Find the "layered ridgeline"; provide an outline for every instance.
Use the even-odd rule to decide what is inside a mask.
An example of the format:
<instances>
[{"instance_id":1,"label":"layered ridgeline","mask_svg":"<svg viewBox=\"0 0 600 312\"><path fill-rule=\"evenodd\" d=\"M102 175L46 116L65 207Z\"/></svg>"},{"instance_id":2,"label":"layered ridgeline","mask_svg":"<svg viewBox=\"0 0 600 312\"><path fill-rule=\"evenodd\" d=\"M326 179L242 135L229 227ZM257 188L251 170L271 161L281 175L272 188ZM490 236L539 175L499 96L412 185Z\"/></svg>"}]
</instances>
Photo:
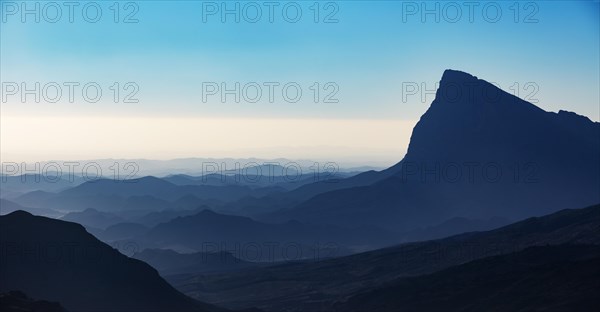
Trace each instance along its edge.
<instances>
[{"instance_id":1,"label":"layered ridgeline","mask_svg":"<svg viewBox=\"0 0 600 312\"><path fill-rule=\"evenodd\" d=\"M466 233L436 240L410 243L342 257L313 262L297 262L212 275L196 275L168 277L175 287L197 299L233 309L257 307L265 311L399 311L450 311L465 310L480 311L496 305L503 311L553 310L558 311L590 311L599 296L597 260L600 256L600 204L587 208L563 210L546 216L530 218L492 231Z\"/></svg>"},{"instance_id":2,"label":"layered ridgeline","mask_svg":"<svg viewBox=\"0 0 600 312\"><path fill-rule=\"evenodd\" d=\"M177 185L156 177L149 176L141 178L119 181L108 179L100 179L86 182L71 188L56 193L41 191L34 191L10 199L25 207L41 207L65 211L81 211L89 208L93 208L99 211L123 213L127 211L132 212L137 210L150 211L158 211L169 208L173 209L180 208L193 208L205 204L218 203L236 200L248 196L262 196L283 190L276 187L253 188L246 185L225 185L221 186L209 185Z\"/></svg>"},{"instance_id":3,"label":"layered ridgeline","mask_svg":"<svg viewBox=\"0 0 600 312\"><path fill-rule=\"evenodd\" d=\"M279 212L274 219L294 219L314 223L351 226L375 225L394 230L405 231L437 224L456 217L483 219L498 217L513 220L549 213L565 207L593 205L600 201L600 124L571 112L547 112L513 95L503 91L492 84L463 72L448 70L443 75L435 99L414 128L407 153L402 161L384 172L389 176L368 186L347 188L320 194L290 209Z\"/></svg>"},{"instance_id":4,"label":"layered ridgeline","mask_svg":"<svg viewBox=\"0 0 600 312\"><path fill-rule=\"evenodd\" d=\"M196 301L178 292L159 276L157 271L142 261L129 258L87 233L82 225L32 215L22 210L0 217L0 245L2 249L0 271L0 292L21 291L31 297L60 303L68 311L213 311L220 310L212 306Z\"/></svg>"},{"instance_id":5,"label":"layered ridgeline","mask_svg":"<svg viewBox=\"0 0 600 312\"><path fill-rule=\"evenodd\" d=\"M277 224L260 222L247 217L223 214L208 210L204 210L196 214L189 216L178 217L153 227L141 235L133 238L144 248L150 248L171 249L182 252L196 251L200 252L221 251L230 251L235 257L245 260L255 262L310 259L317 257L345 255L353 251L364 251L366 246L373 248L387 246L395 242L395 238L392 233L376 228L365 227L359 228L345 228L333 226L315 225L292 221Z\"/></svg>"}]
</instances>

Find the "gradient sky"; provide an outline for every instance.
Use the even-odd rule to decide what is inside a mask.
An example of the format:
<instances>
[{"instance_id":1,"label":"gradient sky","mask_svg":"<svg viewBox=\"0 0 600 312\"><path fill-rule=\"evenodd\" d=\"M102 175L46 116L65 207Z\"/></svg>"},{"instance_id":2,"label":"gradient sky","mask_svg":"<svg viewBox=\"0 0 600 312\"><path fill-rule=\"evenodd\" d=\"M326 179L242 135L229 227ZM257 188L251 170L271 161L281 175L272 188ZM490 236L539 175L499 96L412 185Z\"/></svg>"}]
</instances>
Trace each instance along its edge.
<instances>
[{"instance_id":1,"label":"gradient sky","mask_svg":"<svg viewBox=\"0 0 600 312\"><path fill-rule=\"evenodd\" d=\"M357 1L319 2L319 23L314 22L313 1L299 2L303 14L297 23L286 22L282 13L283 1L275 9L271 23L264 2L258 2L263 14L256 24L243 20L254 16L252 6L237 24L231 14L224 23L219 15L202 16L208 1L136 1L132 7L120 1L119 24L114 21L113 1L96 1L103 11L98 23L86 22L82 16L83 1L74 11L74 23L69 22L67 7L62 6L62 16L57 23L48 23L43 17L54 18L53 8L49 8L38 24L30 14L23 23L20 14L8 15L14 1L2 1L2 20L0 26L0 80L4 83L25 83L32 88L34 83L97 82L102 88L102 98L96 103L85 102L76 87L75 102L35 103L32 95L23 103L17 93L1 103L1 161L24 161L56 159L125 158L164 159L182 157L278 157L325 159L329 161L351 160L366 164L389 164L401 159L406 149L412 127L434 98L431 94L402 97L402 83L413 82L433 90L446 68L462 70L497 84L506 91L520 90L518 95L549 111L570 110L600 121L600 33L598 1L575 1L497 2L502 12L494 24L495 7L482 2L473 10L472 23L465 2L456 2L462 13L455 24L448 21L456 16L455 8L443 2ZM286 102L277 90L273 104L268 101L265 86L261 101L236 103L230 95L224 103L217 95L202 99L202 82L233 83L296 82L302 87L302 98L296 103ZM133 82L140 88L135 97L139 103L123 103L123 97L133 89L121 90L117 104L109 87L115 83ZM339 87L333 103L325 103L322 98L333 89L321 90L317 104L310 88L317 81L321 87L330 82ZM430 9L440 4L439 23L434 14L421 16L423 2ZM122 23L135 6L137 23ZM336 23L322 23L337 6ZM404 14L415 3L420 10L414 15ZM237 2L228 1L226 5L232 9ZM36 2L31 0L27 5L32 9ZM38 2L42 12L46 2ZM293 9L287 17L294 18Z\"/></svg>"}]
</instances>

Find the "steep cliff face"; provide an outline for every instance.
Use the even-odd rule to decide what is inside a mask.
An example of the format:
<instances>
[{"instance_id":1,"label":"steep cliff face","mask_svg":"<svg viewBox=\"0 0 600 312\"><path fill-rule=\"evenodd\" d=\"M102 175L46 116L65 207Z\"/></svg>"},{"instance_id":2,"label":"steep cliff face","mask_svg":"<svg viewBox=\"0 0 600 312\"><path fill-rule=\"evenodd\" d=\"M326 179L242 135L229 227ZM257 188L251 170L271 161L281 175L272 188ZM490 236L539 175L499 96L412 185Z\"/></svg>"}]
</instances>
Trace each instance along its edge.
<instances>
[{"instance_id":1,"label":"steep cliff face","mask_svg":"<svg viewBox=\"0 0 600 312\"><path fill-rule=\"evenodd\" d=\"M530 103L508 93L487 82L464 72L448 70L443 75L435 99L414 128L406 157L394 169L394 175L368 186L346 189L320 194L287 212L287 217L309 222L343 225L376 225L400 231L439 223L454 217L489 218L497 216L515 220L531 216L546 214L567 207L581 207L600 203L600 124L573 113L562 111L558 113L547 112Z\"/></svg>"}]
</instances>

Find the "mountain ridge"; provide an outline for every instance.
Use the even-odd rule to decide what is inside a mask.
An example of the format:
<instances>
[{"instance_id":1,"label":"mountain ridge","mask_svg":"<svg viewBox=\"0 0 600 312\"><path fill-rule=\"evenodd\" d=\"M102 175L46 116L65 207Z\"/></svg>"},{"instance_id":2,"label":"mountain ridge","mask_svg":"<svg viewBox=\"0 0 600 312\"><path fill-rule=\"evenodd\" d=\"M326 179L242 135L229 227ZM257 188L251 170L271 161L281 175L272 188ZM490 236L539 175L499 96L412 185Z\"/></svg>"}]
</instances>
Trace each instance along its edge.
<instances>
[{"instance_id":1,"label":"mountain ridge","mask_svg":"<svg viewBox=\"0 0 600 312\"><path fill-rule=\"evenodd\" d=\"M399 231L409 231L417 227L429 226L457 217L487 219L496 216L514 220L551 213L569 205L586 206L600 202L600 135L600 123L566 113L547 112L536 106L502 90L484 80L460 71L445 70L433 102L414 127L407 152L401 161L387 170L394 173L372 184L324 192L297 204L293 208L277 211L269 216L270 220L296 219L304 222L345 226L372 225Z\"/></svg>"}]
</instances>

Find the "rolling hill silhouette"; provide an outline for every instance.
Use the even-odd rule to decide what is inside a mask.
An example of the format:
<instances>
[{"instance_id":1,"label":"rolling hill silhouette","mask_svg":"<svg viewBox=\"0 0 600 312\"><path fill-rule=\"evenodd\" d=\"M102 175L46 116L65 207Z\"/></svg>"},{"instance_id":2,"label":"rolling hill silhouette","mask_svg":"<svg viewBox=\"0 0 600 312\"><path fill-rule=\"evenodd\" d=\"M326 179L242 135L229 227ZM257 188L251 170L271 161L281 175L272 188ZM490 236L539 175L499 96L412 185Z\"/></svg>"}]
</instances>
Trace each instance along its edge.
<instances>
[{"instance_id":1,"label":"rolling hill silhouette","mask_svg":"<svg viewBox=\"0 0 600 312\"><path fill-rule=\"evenodd\" d=\"M491 309L501 311L593 311L600 303L600 289L598 281L600 274L600 247L584 245L560 245L531 247L519 252L477 260L428 275L398 279L385 286L354 295L345 302L335 305L335 311L390 311L481 311Z\"/></svg>"},{"instance_id":2,"label":"rolling hill silhouette","mask_svg":"<svg viewBox=\"0 0 600 312\"><path fill-rule=\"evenodd\" d=\"M260 222L247 217L217 213L207 209L193 215L179 217L151 228L148 232L135 239L145 246L178 250L181 246L186 250L193 250L203 252L216 250L208 250L209 246L219 246L221 251L235 251L233 256L255 262L287 259L289 249L289 259L314 258L316 245L330 245L338 251L337 255L349 253L349 248L356 247L360 248L367 245L373 248L377 246L385 246L390 244L396 239L388 232L373 228L357 228L353 229L337 227L309 225L295 221L290 221L278 224Z\"/></svg>"},{"instance_id":3,"label":"rolling hill silhouette","mask_svg":"<svg viewBox=\"0 0 600 312\"><path fill-rule=\"evenodd\" d=\"M100 179L86 182L58 193L35 191L27 193L12 199L16 203L27 206L49 208L64 211L81 211L91 207L100 211L117 212L137 212L142 211L146 213L179 207L182 203L178 202L183 198L187 200L196 199L192 206L197 206L214 202L224 202L237 200L249 196L261 197L274 192L280 192L284 189L276 187L260 187L254 188L244 185L225 185L221 186L207 185L176 185L159 178L148 176L137 179L118 181L107 179ZM189 206L189 202L184 204Z\"/></svg>"},{"instance_id":4,"label":"rolling hill silhouette","mask_svg":"<svg viewBox=\"0 0 600 312\"><path fill-rule=\"evenodd\" d=\"M0 270L0 292L19 290L34 298L58 302L68 310L77 311L209 311L220 310L212 306L196 301L178 292L159 276L155 270L144 262L126 257L86 232L82 226L74 223L35 216L23 211L17 211L5 216L0 216L0 238L3 249Z\"/></svg>"},{"instance_id":5,"label":"rolling hill silhouette","mask_svg":"<svg viewBox=\"0 0 600 312\"><path fill-rule=\"evenodd\" d=\"M72 196L114 195L123 197L140 196L152 196L159 199L173 201L187 195L193 195L202 198L225 200L230 200L256 193L264 195L274 190L269 188L263 189L262 192L252 189L246 186L229 185L225 186L199 185L176 185L159 178L148 176L142 178L124 181L116 181L107 179L103 179L84 183L60 193L61 195Z\"/></svg>"},{"instance_id":6,"label":"rolling hill silhouette","mask_svg":"<svg viewBox=\"0 0 600 312\"><path fill-rule=\"evenodd\" d=\"M89 226L95 228L104 229L112 225L119 223L124 222L124 220L118 216L114 214L106 212L102 212L92 208L89 208L85 210L80 212L71 212L60 218L60 219L65 221L74 222L85 226Z\"/></svg>"},{"instance_id":7,"label":"rolling hill silhouette","mask_svg":"<svg viewBox=\"0 0 600 312\"><path fill-rule=\"evenodd\" d=\"M334 310L334 302L343 302L352 295L373 290L400 278L418 276L432 273L480 259L518 252L532 246L563 245L600 245L600 205L579 209L567 209L541 217L534 217L490 231L466 233L436 240L408 243L358 254L310 263L290 263L223 274L169 278L173 285L198 299L234 309L255 306L266 311L279 311L283 309L290 311L300 311L313 310L325 311ZM532 291L522 295L536 296ZM261 289L260 293L253 292L257 287Z\"/></svg>"},{"instance_id":8,"label":"rolling hill silhouette","mask_svg":"<svg viewBox=\"0 0 600 312\"><path fill-rule=\"evenodd\" d=\"M50 217L55 218L62 216L63 214L57 211L51 209L41 208L32 208L23 206L3 198L0 198L0 215L4 215L16 211L21 210L26 211L33 214Z\"/></svg>"}]
</instances>

